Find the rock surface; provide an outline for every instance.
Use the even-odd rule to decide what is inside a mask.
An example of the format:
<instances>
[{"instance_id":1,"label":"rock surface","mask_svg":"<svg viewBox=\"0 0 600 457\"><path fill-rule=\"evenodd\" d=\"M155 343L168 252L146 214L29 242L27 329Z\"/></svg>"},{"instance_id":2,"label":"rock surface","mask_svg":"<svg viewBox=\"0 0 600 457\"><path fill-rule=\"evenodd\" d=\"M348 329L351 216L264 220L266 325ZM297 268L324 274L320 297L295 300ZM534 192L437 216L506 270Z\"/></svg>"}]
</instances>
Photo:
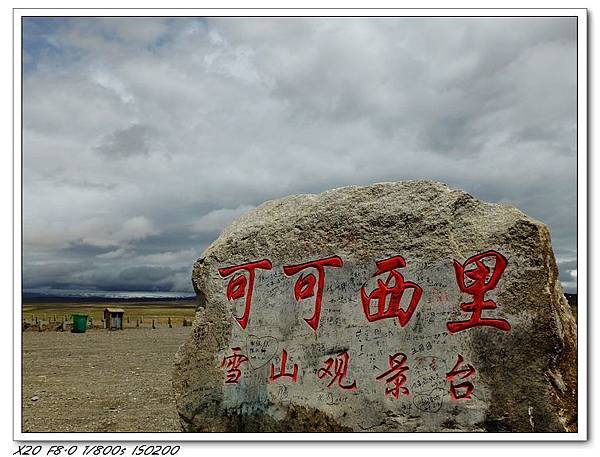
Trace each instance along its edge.
<instances>
[{"instance_id":1,"label":"rock surface","mask_svg":"<svg viewBox=\"0 0 600 457\"><path fill-rule=\"evenodd\" d=\"M317 195L298 195L267 202L232 223L194 265L192 279L200 304L189 340L180 348L176 358L173 383L180 420L184 431L270 432L274 431L411 432L469 431L494 432L560 432L577 430L577 374L576 325L560 284L547 226L506 205L482 203L466 193L431 181L408 181L336 189ZM323 267L324 274L311 267L298 272L282 268L337 256L344 265ZM502 323L471 326L478 291L488 307L481 312L482 319L496 319ZM383 297L386 286L397 293L405 288L398 308L386 301L378 314L377 289ZM271 269L254 269L253 285L248 270L228 271L222 269L265 259L271 262ZM320 277L324 276L320 319L314 319ZM449 330L448 322L467 321L466 328ZM248 290L252 292L247 322L243 322ZM375 261L395 259L394 280L389 266ZM466 260L484 252L480 264ZM398 264L397 255L405 259L405 267Z\"/></svg>"}]
</instances>

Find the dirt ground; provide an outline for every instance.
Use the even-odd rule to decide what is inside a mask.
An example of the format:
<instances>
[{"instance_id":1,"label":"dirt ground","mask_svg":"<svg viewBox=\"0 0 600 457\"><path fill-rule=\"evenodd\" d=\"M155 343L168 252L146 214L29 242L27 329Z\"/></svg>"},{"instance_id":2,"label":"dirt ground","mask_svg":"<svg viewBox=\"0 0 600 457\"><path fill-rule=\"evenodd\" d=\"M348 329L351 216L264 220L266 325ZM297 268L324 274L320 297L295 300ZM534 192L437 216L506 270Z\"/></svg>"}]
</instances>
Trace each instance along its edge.
<instances>
[{"instance_id":1,"label":"dirt ground","mask_svg":"<svg viewBox=\"0 0 600 457\"><path fill-rule=\"evenodd\" d=\"M66 332L23 332L23 432L181 432L171 390L171 374L174 355L191 330L191 326L150 329L143 328L114 331L91 329L82 334Z\"/></svg>"}]
</instances>

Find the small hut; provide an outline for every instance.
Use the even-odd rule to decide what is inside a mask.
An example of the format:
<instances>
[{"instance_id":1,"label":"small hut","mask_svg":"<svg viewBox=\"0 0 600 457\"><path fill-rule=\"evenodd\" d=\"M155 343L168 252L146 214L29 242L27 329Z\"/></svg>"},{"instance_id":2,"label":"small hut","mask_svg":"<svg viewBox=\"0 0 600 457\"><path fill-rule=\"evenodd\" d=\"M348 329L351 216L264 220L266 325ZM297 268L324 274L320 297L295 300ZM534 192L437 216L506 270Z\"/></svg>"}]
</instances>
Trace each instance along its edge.
<instances>
[{"instance_id":1,"label":"small hut","mask_svg":"<svg viewBox=\"0 0 600 457\"><path fill-rule=\"evenodd\" d=\"M118 308L105 308L104 313L104 319L106 328L112 330L119 329L123 330L123 321L124 309Z\"/></svg>"}]
</instances>

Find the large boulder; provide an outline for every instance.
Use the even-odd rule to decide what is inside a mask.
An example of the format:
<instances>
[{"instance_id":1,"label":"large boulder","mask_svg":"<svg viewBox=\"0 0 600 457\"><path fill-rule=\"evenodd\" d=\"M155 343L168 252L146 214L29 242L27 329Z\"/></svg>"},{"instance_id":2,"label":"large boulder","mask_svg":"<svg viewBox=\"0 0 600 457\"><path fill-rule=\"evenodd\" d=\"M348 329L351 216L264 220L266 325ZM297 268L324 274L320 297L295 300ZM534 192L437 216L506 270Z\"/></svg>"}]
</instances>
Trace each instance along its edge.
<instances>
[{"instance_id":1,"label":"large boulder","mask_svg":"<svg viewBox=\"0 0 600 457\"><path fill-rule=\"evenodd\" d=\"M466 193L434 181L409 181L336 189L317 195L296 195L264 203L232 223L194 264L192 280L200 302L191 334L176 356L173 384L183 430L193 432L352 431L395 432L483 431L492 432L561 432L577 430L577 374L576 325L561 287L547 227L509 205L483 203Z\"/></svg>"}]
</instances>

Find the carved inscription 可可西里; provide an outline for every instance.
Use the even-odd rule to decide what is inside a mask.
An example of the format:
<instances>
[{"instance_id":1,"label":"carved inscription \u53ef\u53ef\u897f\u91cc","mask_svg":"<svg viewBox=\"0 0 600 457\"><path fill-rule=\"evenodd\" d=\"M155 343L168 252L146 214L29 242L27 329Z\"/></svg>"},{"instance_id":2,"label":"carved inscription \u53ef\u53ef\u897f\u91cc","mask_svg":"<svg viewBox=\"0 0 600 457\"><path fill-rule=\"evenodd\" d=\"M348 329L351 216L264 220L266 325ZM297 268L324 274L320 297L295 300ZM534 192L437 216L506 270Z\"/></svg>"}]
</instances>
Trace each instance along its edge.
<instances>
[{"instance_id":1,"label":"carved inscription \u53ef\u53ef\u897f\u91cc","mask_svg":"<svg viewBox=\"0 0 600 457\"><path fill-rule=\"evenodd\" d=\"M461 303L460 310L471 315L465 320L447 322L446 326L450 335L476 327L486 326L507 332L512 328L508 321L484 315L484 310L490 312L498 307L494 301L486 298L486 293L495 289L508 263L503 254L490 250L471 257L464 262L453 261L455 276L459 291L472 297L472 301ZM424 290L420 285L406 278L399 270L406 267L406 261L401 255L375 261L376 269L371 278L376 278L376 286L368 291L365 283L358 292L364 315L368 323L386 319L397 319L400 326L405 328L417 309ZM293 286L294 298L298 302L314 297L314 313L303 319L313 332L318 331L324 299L327 270L333 268L342 268L344 263L338 255L298 264L283 266L283 275L296 279ZM233 316L241 329L245 330L249 322L256 275L262 270L270 270L274 267L269 259L263 259L218 269L220 276L229 279L226 290L226 298L230 301L243 300L244 311L241 317ZM393 354L388 354L385 371L374 374L374 380L382 385L383 395L396 399L411 396L407 381L411 374L409 357L400 350ZM342 391L356 392L360 387L352 377L351 358L347 351L342 351L323 360L322 365L315 373L316 377L327 389L336 388ZM475 368L466 362L461 354L457 354L455 365L446 375L450 397L453 401L470 400L474 390L472 379L476 373ZM278 364L271 363L268 383L297 383L299 370L298 362L290 359L287 349L282 348ZM250 360L240 347L233 347L229 355L223 357L220 366L225 372L225 385L237 385L242 376L245 365ZM401 306L404 302L409 302L405 309ZM403 303L402 297L408 294Z\"/></svg>"}]
</instances>

